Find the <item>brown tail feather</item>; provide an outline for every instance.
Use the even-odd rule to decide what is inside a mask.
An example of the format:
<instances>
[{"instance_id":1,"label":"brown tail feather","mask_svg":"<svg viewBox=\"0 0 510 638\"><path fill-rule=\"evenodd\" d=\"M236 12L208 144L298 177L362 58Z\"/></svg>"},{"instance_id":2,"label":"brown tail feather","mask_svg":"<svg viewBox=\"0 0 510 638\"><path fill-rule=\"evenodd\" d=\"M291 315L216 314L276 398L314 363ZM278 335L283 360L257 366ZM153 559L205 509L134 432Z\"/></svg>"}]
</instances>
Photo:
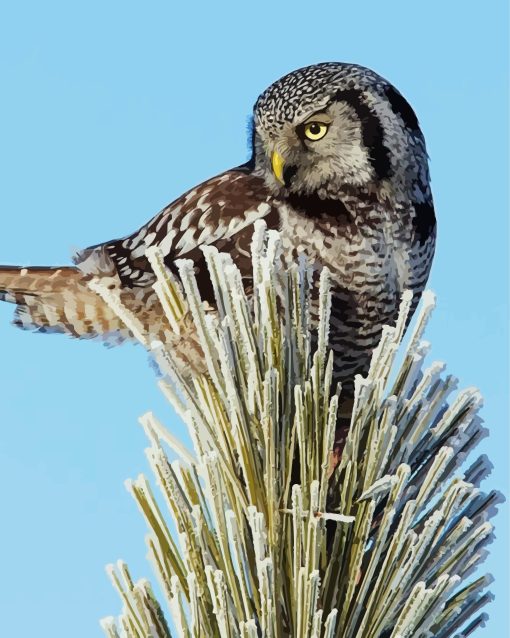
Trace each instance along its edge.
<instances>
[{"instance_id":1,"label":"brown tail feather","mask_svg":"<svg viewBox=\"0 0 510 638\"><path fill-rule=\"evenodd\" d=\"M38 267L25 268L6 266L0 266L0 300L16 304L14 324L23 329L44 332L59 332L78 338L89 338L100 337L110 345L115 345L126 340L133 340L134 336L100 296L88 287L87 283L93 275L86 273L75 267L42 268ZM175 363L183 375L188 375L191 368L200 373L205 373L204 358L190 314L182 322L180 334L176 334L171 330L156 293L152 286L127 288L123 286L115 273L102 277L103 282L116 292L119 303L128 313L136 318L138 329L150 343L159 341L167 344L172 350Z\"/></svg>"},{"instance_id":2,"label":"brown tail feather","mask_svg":"<svg viewBox=\"0 0 510 638\"><path fill-rule=\"evenodd\" d=\"M61 332L78 338L109 337L114 336L115 341L119 342L129 336L127 329L101 298L88 288L86 277L78 268L72 267L47 268L35 267L25 268L5 266L0 266L0 301L7 301L17 304L14 322L20 328L45 332Z\"/></svg>"}]
</instances>

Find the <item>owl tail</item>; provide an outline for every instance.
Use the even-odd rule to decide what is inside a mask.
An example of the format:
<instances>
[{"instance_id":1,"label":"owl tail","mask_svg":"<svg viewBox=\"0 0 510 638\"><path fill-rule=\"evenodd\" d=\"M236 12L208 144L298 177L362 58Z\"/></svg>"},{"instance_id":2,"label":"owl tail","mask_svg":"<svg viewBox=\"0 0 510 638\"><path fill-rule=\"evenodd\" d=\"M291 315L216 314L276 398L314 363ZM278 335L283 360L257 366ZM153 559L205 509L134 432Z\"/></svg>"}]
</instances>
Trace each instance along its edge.
<instances>
[{"instance_id":1,"label":"owl tail","mask_svg":"<svg viewBox=\"0 0 510 638\"><path fill-rule=\"evenodd\" d=\"M17 304L13 323L22 329L43 332L53 332L62 333L78 338L88 338L101 337L112 343L120 343L130 335L121 321L99 296L87 287L87 277L76 267L35 267L25 268L6 266L0 266L0 300Z\"/></svg>"}]
</instances>

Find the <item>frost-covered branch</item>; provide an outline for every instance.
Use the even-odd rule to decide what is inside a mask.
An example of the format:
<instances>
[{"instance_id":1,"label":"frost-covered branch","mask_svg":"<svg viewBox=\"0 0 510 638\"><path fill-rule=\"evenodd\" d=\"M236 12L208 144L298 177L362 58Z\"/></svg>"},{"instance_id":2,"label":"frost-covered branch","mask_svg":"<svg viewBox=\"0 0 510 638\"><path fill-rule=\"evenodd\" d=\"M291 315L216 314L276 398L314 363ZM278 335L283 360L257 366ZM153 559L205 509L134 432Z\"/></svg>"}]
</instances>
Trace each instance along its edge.
<instances>
[{"instance_id":1,"label":"frost-covered branch","mask_svg":"<svg viewBox=\"0 0 510 638\"><path fill-rule=\"evenodd\" d=\"M178 262L181 287L163 265L162 257L154 248L148 255L159 282L155 287L174 333L187 321L195 325L208 373L185 373L174 365L170 351L161 343L149 345L167 379L159 384L188 429L194 449L188 450L150 412L140 419L151 445L146 452L165 506L161 507L144 475L126 483L147 522L149 555L165 598L158 604L146 580L134 584L124 563L107 568L124 602L120 618L101 621L107 637L210 637L383 638L467 636L484 622L478 610L491 598L485 591L490 577L472 575L483 559L492 535L491 517L499 495L482 493L478 485L491 469L484 456L462 470L465 459L485 434L477 413L482 400L476 389L467 389L450 398L457 384L440 363L423 367L429 345L421 337L434 303L432 294L425 294L406 349L400 347L411 298L405 294L396 328L386 327L366 379L358 378L351 425L339 465L331 476L330 466L340 391L332 388L333 359L328 347L330 293L327 270L320 275L319 326L310 325L311 278L303 263L283 272L278 258L280 238L258 222L253 244L253 296L247 299L240 274L230 257L208 246L204 251L217 301L218 314L207 313L200 299L191 261ZM174 627L170 630L162 611L163 605ZM117 308L129 327L127 310ZM170 518L179 534L170 533ZM169 449L178 459L170 463Z\"/></svg>"}]
</instances>

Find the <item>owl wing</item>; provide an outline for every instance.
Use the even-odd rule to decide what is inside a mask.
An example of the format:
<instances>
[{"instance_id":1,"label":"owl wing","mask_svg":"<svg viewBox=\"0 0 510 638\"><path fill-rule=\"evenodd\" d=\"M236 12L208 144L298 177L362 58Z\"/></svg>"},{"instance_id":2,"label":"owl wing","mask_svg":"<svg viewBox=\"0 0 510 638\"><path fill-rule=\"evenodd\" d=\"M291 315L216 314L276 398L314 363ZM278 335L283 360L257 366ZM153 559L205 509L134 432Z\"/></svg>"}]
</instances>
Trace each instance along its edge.
<instances>
[{"instance_id":1,"label":"owl wing","mask_svg":"<svg viewBox=\"0 0 510 638\"><path fill-rule=\"evenodd\" d=\"M145 254L147 248L153 246L159 247L169 268L175 271L175 260L182 258L192 259L201 291L206 300L210 294L207 284L208 278L204 276L205 263L200 247L213 244L220 250L230 253L242 272L248 267L249 247L253 233L253 225L256 220L265 218L269 227L278 227L278 212L264 181L240 167L216 176L189 191L160 211L156 216L134 233L126 237L86 249L78 253L73 261L87 275L117 275L125 289L143 288L154 283L154 275Z\"/></svg>"},{"instance_id":2,"label":"owl wing","mask_svg":"<svg viewBox=\"0 0 510 638\"><path fill-rule=\"evenodd\" d=\"M236 262L249 271L249 246L253 233L253 222L265 216L270 227L276 227L278 214L263 180L251 174L248 169L242 167L224 173L205 182L185 194L165 208L139 230L127 237L90 247L76 254L74 258L75 267L0 267L0 301L8 301L16 304L15 322L20 328L49 332L59 332L80 338L100 337L115 344L133 335L102 299L89 288L88 283L93 277L99 277L111 288L116 288L122 303L135 315L147 334L161 335L164 322L158 298L152 286L155 278L145 254L146 247L157 245L163 251L166 265L174 271L176 258L190 258L195 264L198 284L204 299L210 300L212 291L200 245L215 245L220 250L230 252Z\"/></svg>"}]
</instances>

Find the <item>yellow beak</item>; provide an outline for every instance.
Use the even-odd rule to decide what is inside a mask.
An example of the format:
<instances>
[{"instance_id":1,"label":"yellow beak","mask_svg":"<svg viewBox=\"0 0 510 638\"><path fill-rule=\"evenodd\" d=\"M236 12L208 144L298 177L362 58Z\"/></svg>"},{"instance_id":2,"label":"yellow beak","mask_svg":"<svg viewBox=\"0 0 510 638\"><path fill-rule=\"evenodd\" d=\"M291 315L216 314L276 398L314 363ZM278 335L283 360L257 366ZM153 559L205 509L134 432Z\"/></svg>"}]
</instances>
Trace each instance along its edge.
<instances>
[{"instance_id":1,"label":"yellow beak","mask_svg":"<svg viewBox=\"0 0 510 638\"><path fill-rule=\"evenodd\" d=\"M273 151L271 158L272 169L275 176L278 181L283 185L285 184L283 177L283 173L285 164L284 160L280 154L276 151Z\"/></svg>"}]
</instances>

